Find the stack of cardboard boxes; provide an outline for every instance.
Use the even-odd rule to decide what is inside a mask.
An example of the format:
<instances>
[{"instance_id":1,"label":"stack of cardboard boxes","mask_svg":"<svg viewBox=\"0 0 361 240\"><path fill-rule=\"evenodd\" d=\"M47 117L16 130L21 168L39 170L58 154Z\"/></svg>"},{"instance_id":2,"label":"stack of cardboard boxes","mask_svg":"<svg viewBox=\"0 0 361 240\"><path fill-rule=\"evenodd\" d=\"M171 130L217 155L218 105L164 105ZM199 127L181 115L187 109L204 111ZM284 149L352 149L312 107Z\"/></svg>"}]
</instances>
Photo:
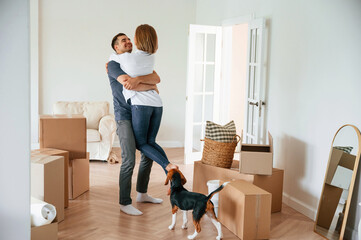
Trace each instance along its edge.
<instances>
[{"instance_id":1,"label":"stack of cardboard boxes","mask_svg":"<svg viewBox=\"0 0 361 240\"><path fill-rule=\"evenodd\" d=\"M193 191L208 195L207 181L216 179L231 182L219 194L219 199L218 218L221 223L239 237L244 240L251 239L265 239L269 238L270 232L270 227L271 213L279 212L282 208L283 180L284 170L273 168L273 145L271 136L269 133L269 145L241 144L240 161L234 160L231 169L221 168L204 164L200 161L195 161L194 166Z\"/></svg>"},{"instance_id":2,"label":"stack of cardboard boxes","mask_svg":"<svg viewBox=\"0 0 361 240\"><path fill-rule=\"evenodd\" d=\"M74 199L89 189L89 155L86 151L86 118L81 115L44 115L40 117L40 149L48 148L59 149L69 152L68 175L67 174L68 182L68 193L69 199Z\"/></svg>"},{"instance_id":3,"label":"stack of cardboard boxes","mask_svg":"<svg viewBox=\"0 0 361 240\"><path fill-rule=\"evenodd\" d=\"M69 203L69 199L74 199L89 190L89 155L86 151L86 119L81 115L45 115L40 117L40 149L33 150L31 154L31 195L36 198L44 201L55 206L57 211L57 216L53 223L39 227L32 227L31 240L38 240L45 239L50 240L57 239L57 223L64 220L64 208L68 207Z\"/></svg>"}]
</instances>

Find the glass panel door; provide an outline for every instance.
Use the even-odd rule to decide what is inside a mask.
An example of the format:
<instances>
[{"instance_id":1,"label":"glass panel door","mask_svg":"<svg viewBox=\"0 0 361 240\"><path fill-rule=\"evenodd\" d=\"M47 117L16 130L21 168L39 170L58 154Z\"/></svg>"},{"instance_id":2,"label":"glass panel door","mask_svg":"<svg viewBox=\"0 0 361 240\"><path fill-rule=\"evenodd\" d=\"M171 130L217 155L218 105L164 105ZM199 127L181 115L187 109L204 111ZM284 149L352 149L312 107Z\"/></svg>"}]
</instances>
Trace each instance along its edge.
<instances>
[{"instance_id":1,"label":"glass panel door","mask_svg":"<svg viewBox=\"0 0 361 240\"><path fill-rule=\"evenodd\" d=\"M200 160L203 149L203 143L200 139L204 139L206 121L218 121L217 115L219 106L219 92L220 72L221 28L213 26L190 25L188 63L187 99L186 110L186 122L185 147L186 163L191 163L196 160Z\"/></svg>"},{"instance_id":2,"label":"glass panel door","mask_svg":"<svg viewBox=\"0 0 361 240\"><path fill-rule=\"evenodd\" d=\"M262 66L262 34L264 26L264 19L257 19L251 21L249 25L248 36L248 47L247 62L248 66L247 70L246 103L246 129L244 139L246 143L257 144L264 143L263 135L261 132L263 120L262 108L264 103L262 99L261 93L263 90L261 74Z\"/></svg>"}]
</instances>

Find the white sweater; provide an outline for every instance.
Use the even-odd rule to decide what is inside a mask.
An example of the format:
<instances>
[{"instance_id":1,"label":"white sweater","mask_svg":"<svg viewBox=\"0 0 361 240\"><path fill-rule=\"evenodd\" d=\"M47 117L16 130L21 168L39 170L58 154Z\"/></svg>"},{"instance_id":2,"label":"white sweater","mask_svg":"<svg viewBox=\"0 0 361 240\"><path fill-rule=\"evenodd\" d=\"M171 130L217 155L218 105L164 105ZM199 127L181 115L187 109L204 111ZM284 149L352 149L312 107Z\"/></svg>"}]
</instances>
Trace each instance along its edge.
<instances>
[{"instance_id":1,"label":"white sweater","mask_svg":"<svg viewBox=\"0 0 361 240\"><path fill-rule=\"evenodd\" d=\"M110 56L109 61L115 61L119 63L121 68L125 72L131 77L136 77L146 75L153 73L155 60L154 55L143 51L138 50L133 53L126 53L120 54L112 53ZM133 105L141 105L157 107L162 107L162 101L158 93L154 90L142 91L138 91L128 90L123 87L123 94L126 101L130 98Z\"/></svg>"}]
</instances>

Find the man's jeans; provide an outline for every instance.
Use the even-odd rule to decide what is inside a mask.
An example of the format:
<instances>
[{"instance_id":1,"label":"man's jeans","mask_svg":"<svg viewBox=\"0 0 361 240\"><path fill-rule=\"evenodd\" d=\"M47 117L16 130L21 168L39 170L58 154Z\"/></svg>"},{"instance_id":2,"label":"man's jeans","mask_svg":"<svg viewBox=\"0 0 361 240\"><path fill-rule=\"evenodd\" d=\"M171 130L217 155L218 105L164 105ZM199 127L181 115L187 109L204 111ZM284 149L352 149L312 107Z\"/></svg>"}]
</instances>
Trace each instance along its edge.
<instances>
[{"instance_id":1,"label":"man's jeans","mask_svg":"<svg viewBox=\"0 0 361 240\"><path fill-rule=\"evenodd\" d=\"M131 190L131 183L133 171L135 164L135 157L136 145L132 127L131 120L121 120L117 122L117 134L119 138L121 150L122 162L119 175L119 203L122 205L127 205L132 203L132 200L130 196ZM147 158L142 152L138 175L136 188L137 192L146 193L147 191L151 169L153 163L152 159Z\"/></svg>"},{"instance_id":2,"label":"man's jeans","mask_svg":"<svg viewBox=\"0 0 361 240\"><path fill-rule=\"evenodd\" d=\"M148 157L158 163L164 170L167 174L166 166L170 163L163 149L155 142L156 138L160 125L162 114L163 108L161 107L144 106L136 105L131 105L132 113L132 124L136 141L136 147L143 153Z\"/></svg>"}]
</instances>

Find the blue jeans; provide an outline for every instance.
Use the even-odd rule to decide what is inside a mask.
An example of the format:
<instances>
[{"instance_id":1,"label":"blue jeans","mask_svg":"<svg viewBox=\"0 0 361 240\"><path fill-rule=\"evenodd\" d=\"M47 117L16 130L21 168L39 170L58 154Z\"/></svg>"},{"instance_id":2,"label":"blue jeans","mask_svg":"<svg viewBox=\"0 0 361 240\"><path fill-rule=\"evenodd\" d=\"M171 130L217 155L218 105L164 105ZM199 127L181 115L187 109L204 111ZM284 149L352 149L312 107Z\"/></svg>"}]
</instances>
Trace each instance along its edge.
<instances>
[{"instance_id":1,"label":"blue jeans","mask_svg":"<svg viewBox=\"0 0 361 240\"><path fill-rule=\"evenodd\" d=\"M163 149L155 142L156 138L160 125L162 116L163 108L161 107L157 107L137 105L131 105L132 118L132 122L133 130L136 142L136 147L149 158L156 162L164 169L165 173L167 173L166 166L170 163Z\"/></svg>"}]
</instances>

